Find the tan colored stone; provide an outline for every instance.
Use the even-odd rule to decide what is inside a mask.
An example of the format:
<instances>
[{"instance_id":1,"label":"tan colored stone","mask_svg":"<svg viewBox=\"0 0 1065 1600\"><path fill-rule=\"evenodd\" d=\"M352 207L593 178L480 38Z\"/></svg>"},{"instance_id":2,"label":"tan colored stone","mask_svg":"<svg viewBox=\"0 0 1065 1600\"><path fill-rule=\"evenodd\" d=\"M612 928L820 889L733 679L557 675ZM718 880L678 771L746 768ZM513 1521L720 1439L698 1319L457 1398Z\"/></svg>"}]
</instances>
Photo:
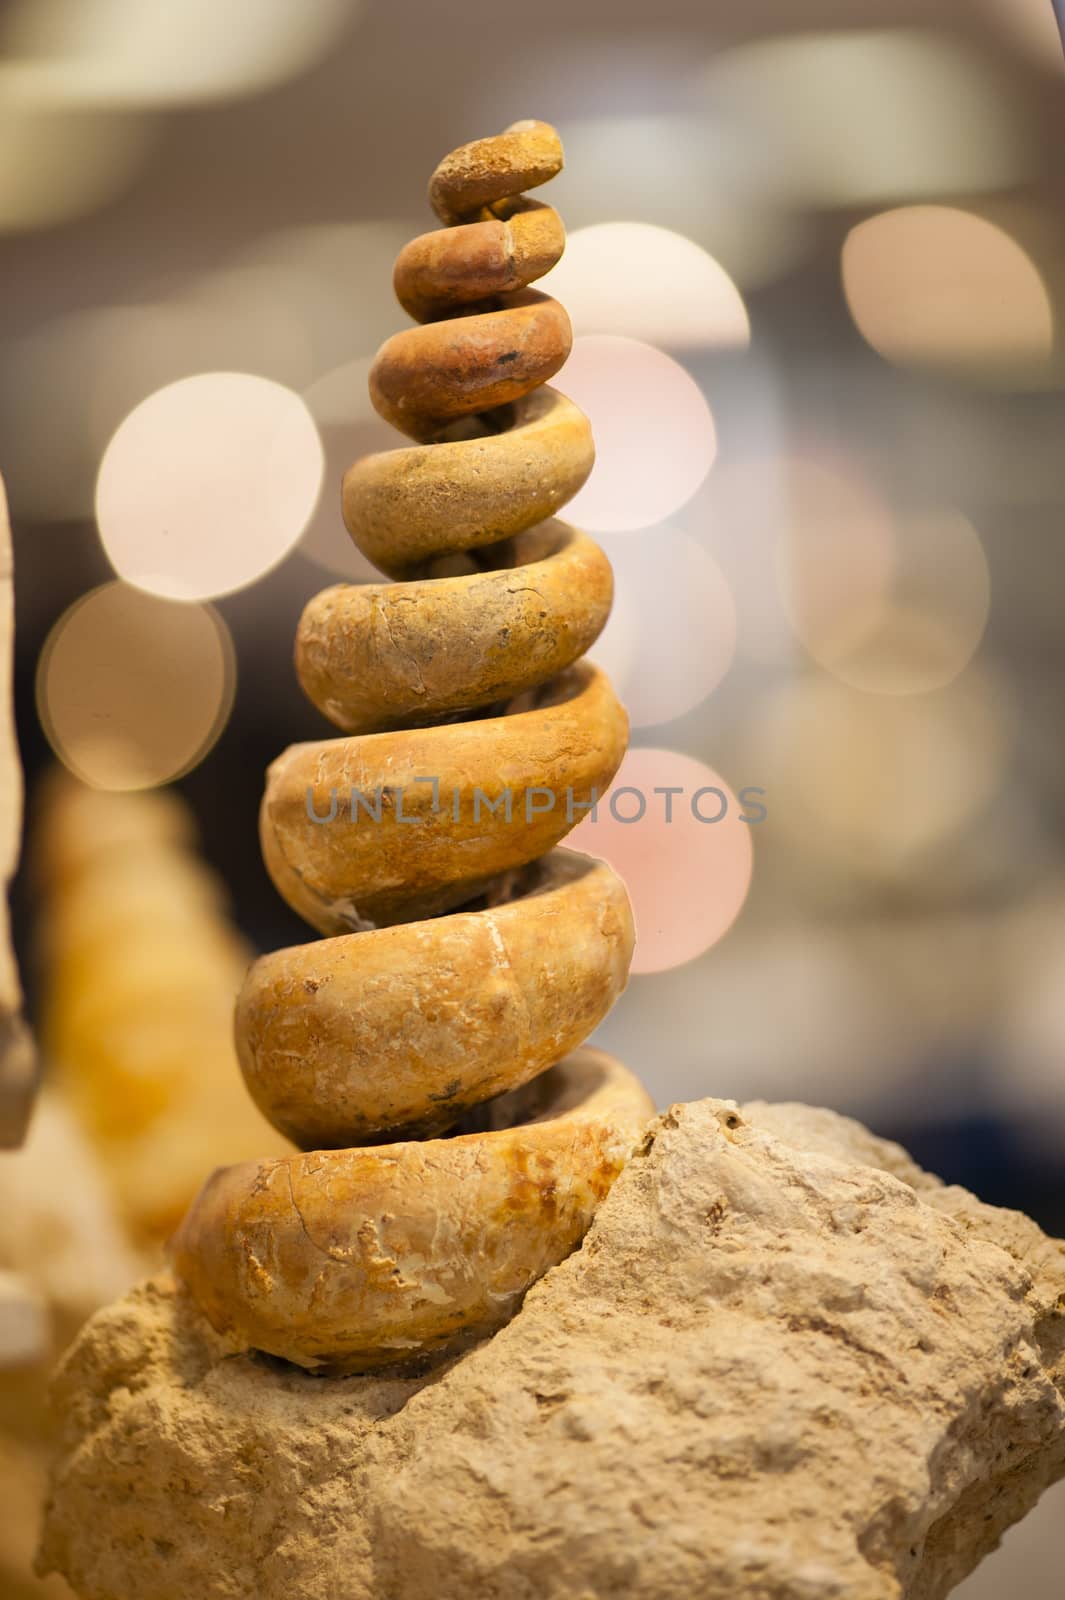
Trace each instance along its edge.
<instances>
[{"instance_id":1,"label":"tan colored stone","mask_svg":"<svg viewBox=\"0 0 1065 1600\"><path fill-rule=\"evenodd\" d=\"M265 1116L303 1148L326 1148L441 1132L482 1101L529 1080L580 1044L607 1013L626 982L635 937L625 888L607 865L558 849L528 871L521 897L493 909L457 913L275 952L253 963L238 1001L235 1032L246 1085Z\"/></svg>"},{"instance_id":2,"label":"tan colored stone","mask_svg":"<svg viewBox=\"0 0 1065 1600\"><path fill-rule=\"evenodd\" d=\"M455 1360L423 1370L323 1380L240 1353L240 1341L216 1335L174 1286L160 1280L95 1318L68 1357L56 1389L66 1431L45 1532L44 1563L66 1573L84 1600L604 1600L942 1600L1065 1466L1065 1250L1022 1216L987 1206L919 1171L902 1151L829 1112L704 1100L661 1117L600 1208L582 1247L532 1288L509 1326Z\"/></svg>"},{"instance_id":3,"label":"tan colored stone","mask_svg":"<svg viewBox=\"0 0 1065 1600\"><path fill-rule=\"evenodd\" d=\"M344 731L361 733L413 725L509 699L556 676L586 652L598 637L609 615L613 592L612 571L605 555L593 541L560 523L548 523L515 538L504 552L494 550L495 569L398 585L369 584L333 587L318 594L306 606L297 632L296 665L301 684L318 708Z\"/></svg>"},{"instance_id":4,"label":"tan colored stone","mask_svg":"<svg viewBox=\"0 0 1065 1600\"><path fill-rule=\"evenodd\" d=\"M172 1241L174 1267L216 1329L235 1333L250 1345L311 1369L340 1372L394 1362L405 1356L455 1349L510 1319L530 1284L574 1249L629 1156L652 1109L647 1094L627 1070L600 1052L583 1049L482 1113L489 1131L360 1150L325 1151L220 1170L208 1183Z\"/></svg>"},{"instance_id":5,"label":"tan colored stone","mask_svg":"<svg viewBox=\"0 0 1065 1600\"><path fill-rule=\"evenodd\" d=\"M584 814L576 808L605 793L627 746L628 720L605 674L583 660L547 685L532 708L473 721L291 746L270 766L260 819L262 854L275 885L294 910L320 932L329 935L433 915L456 907L485 890L503 873L525 865L553 848ZM351 818L353 791L376 808L379 790L381 821L357 801Z\"/></svg>"},{"instance_id":6,"label":"tan colored stone","mask_svg":"<svg viewBox=\"0 0 1065 1600\"><path fill-rule=\"evenodd\" d=\"M379 350L369 375L369 397L380 415L407 435L420 441L435 441L452 422L510 404L557 373L570 353L573 338L569 317L558 301L533 289L509 296L502 308L419 326L392 336Z\"/></svg>"},{"instance_id":7,"label":"tan colored stone","mask_svg":"<svg viewBox=\"0 0 1065 1600\"><path fill-rule=\"evenodd\" d=\"M557 264L564 251L565 235L559 214L551 207L522 197L495 208L495 214L484 221L423 234L404 247L395 263L394 286L397 299L416 321L423 322L452 313L458 308L522 290Z\"/></svg>"},{"instance_id":8,"label":"tan colored stone","mask_svg":"<svg viewBox=\"0 0 1065 1600\"><path fill-rule=\"evenodd\" d=\"M528 529L554 515L585 483L595 459L589 422L571 401L546 385L514 402L512 426L497 434L371 454L354 463L343 479L342 503L345 521L360 550L385 573L398 578L415 574L421 564L439 555L494 544L506 536Z\"/></svg>"},{"instance_id":9,"label":"tan colored stone","mask_svg":"<svg viewBox=\"0 0 1065 1600\"><path fill-rule=\"evenodd\" d=\"M478 210L549 181L562 170L564 160L561 142L555 128L539 120L525 120L512 123L503 134L474 141L455 149L438 164L429 183L429 202L444 224L460 222Z\"/></svg>"}]
</instances>

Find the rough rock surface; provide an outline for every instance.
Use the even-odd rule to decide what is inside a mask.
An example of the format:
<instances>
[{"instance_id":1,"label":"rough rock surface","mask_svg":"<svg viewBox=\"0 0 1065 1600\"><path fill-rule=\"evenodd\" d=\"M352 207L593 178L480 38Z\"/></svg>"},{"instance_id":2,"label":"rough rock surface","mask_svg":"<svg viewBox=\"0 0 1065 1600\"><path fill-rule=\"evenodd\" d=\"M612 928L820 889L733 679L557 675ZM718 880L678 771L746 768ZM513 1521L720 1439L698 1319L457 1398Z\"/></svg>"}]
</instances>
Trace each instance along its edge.
<instances>
[{"instance_id":1,"label":"rough rock surface","mask_svg":"<svg viewBox=\"0 0 1065 1600\"><path fill-rule=\"evenodd\" d=\"M66 1431L43 1542L43 1565L63 1571L86 1600L459 1600L717 1600L939 1600L1065 1468L1065 1249L1020 1215L991 1208L917 1170L902 1151L829 1112L703 1100L665 1113L613 1189L580 1250L536 1284L510 1326L460 1358L419 1374L320 1380L225 1344L163 1278L95 1317L69 1355L56 1386Z\"/></svg>"}]
</instances>

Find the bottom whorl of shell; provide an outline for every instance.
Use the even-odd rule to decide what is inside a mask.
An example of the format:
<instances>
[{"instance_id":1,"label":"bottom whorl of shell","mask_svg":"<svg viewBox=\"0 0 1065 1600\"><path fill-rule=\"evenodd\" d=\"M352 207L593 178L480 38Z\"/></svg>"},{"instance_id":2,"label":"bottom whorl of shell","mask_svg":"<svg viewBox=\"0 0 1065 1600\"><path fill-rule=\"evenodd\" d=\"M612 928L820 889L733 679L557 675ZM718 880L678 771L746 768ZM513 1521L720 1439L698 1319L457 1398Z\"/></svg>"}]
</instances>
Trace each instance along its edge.
<instances>
[{"instance_id":1,"label":"bottom whorl of shell","mask_svg":"<svg viewBox=\"0 0 1065 1600\"><path fill-rule=\"evenodd\" d=\"M307 1154L220 1169L208 1182L172 1243L174 1266L213 1325L254 1347L308 1369L332 1373L359 1371L457 1347L506 1323L533 1282L578 1246L600 1203L632 1152L654 1107L636 1078L608 1055L585 1047L523 1087L474 1112L479 1130L439 1139Z\"/></svg>"}]
</instances>

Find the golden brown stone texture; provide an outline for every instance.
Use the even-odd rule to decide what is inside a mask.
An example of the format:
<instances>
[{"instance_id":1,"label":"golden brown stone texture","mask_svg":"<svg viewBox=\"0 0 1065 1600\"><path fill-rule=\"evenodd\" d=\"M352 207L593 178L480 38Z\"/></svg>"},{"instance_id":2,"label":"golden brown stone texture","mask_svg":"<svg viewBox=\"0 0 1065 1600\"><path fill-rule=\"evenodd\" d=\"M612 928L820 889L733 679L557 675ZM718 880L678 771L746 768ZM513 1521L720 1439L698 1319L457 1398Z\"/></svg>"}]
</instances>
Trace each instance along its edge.
<instances>
[{"instance_id":1,"label":"golden brown stone texture","mask_svg":"<svg viewBox=\"0 0 1065 1600\"><path fill-rule=\"evenodd\" d=\"M215 1327L238 1335L247 1344L320 1372L360 1371L450 1347L497 1328L513 1314L530 1285L577 1244L639 1139L649 1113L645 1094L629 1073L600 1051L579 1050L492 1110L500 1128L369 1149L320 1152L226 1168L215 1175L173 1242L174 1265Z\"/></svg>"},{"instance_id":2,"label":"golden brown stone texture","mask_svg":"<svg viewBox=\"0 0 1065 1600\"><path fill-rule=\"evenodd\" d=\"M560 849L530 870L526 894L497 908L453 913L445 919L422 920L276 952L253 964L238 1001L236 1032L245 1081L266 1116L304 1148L368 1143L383 1138L443 1132L464 1111L544 1070L581 1042L609 1010L625 983L633 947L633 924L625 890L606 864Z\"/></svg>"},{"instance_id":3,"label":"golden brown stone texture","mask_svg":"<svg viewBox=\"0 0 1065 1600\"><path fill-rule=\"evenodd\" d=\"M354 540L394 582L329 588L307 604L297 632L296 665L304 690L344 736L290 747L270 767L259 820L263 858L281 895L325 940L267 956L252 965L237 1004L236 1039L246 1083L259 1108L308 1154L226 1168L207 1184L173 1241L173 1266L215 1327L304 1368L337 1374L458 1348L506 1323L533 1282L576 1247L653 1109L640 1085L618 1062L579 1047L625 986L635 936L626 892L607 865L555 848L612 780L627 746L628 720L605 674L581 658L605 625L613 596L610 564L593 541L553 517L587 477L594 457L588 421L544 382L564 364L572 338L564 309L529 286L560 258L565 236L556 211L521 194L561 169L562 149L554 129L530 121L451 153L433 175L430 200L447 229L412 240L395 264L396 295L419 324L385 342L372 367L368 386L377 411L417 442L358 461L344 478L343 511Z\"/></svg>"}]
</instances>

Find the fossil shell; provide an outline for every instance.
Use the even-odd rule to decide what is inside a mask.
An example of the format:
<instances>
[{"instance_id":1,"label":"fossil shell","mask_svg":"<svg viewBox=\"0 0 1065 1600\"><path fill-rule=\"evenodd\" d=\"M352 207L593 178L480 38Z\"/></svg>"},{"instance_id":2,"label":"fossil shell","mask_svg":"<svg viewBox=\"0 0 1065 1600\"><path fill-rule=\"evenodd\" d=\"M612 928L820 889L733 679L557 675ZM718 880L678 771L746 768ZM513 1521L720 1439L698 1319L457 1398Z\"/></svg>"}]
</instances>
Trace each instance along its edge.
<instances>
[{"instance_id":1,"label":"fossil shell","mask_svg":"<svg viewBox=\"0 0 1065 1600\"><path fill-rule=\"evenodd\" d=\"M208 1183L174 1240L173 1265L215 1326L302 1366L340 1373L453 1348L506 1322L532 1281L574 1249L636 1142L652 1104L622 1066L580 1046L625 986L635 936L625 888L606 865L555 847L609 786L626 749L629 721L606 676L583 657L610 613L613 574L601 549L553 516L587 479L594 456L588 419L546 383L570 352L570 321L556 301L527 287L560 258L565 236L556 211L521 195L562 168L561 142L549 125L529 121L451 153L433 175L430 200L449 229L412 240L395 265L396 294L421 325L394 336L379 351L368 381L375 408L417 443L357 461L343 480L344 519L360 548L395 582L326 589L306 606L296 640L296 668L307 695L346 736L289 747L270 767L259 820L263 858L279 892L326 940L266 956L251 966L236 1009L236 1040L246 1084L261 1110L308 1154L226 1168Z\"/></svg>"},{"instance_id":2,"label":"fossil shell","mask_svg":"<svg viewBox=\"0 0 1065 1600\"><path fill-rule=\"evenodd\" d=\"M214 1326L301 1366L337 1372L359 1370L438 1350L493 1330L508 1320L531 1284L579 1243L598 1206L634 1148L653 1108L644 1090L627 1070L601 1052L583 1049L490 1109L496 1123L524 1109L528 1120L478 1133L357 1150L322 1151L221 1169L210 1180L173 1241L173 1264Z\"/></svg>"}]
</instances>

